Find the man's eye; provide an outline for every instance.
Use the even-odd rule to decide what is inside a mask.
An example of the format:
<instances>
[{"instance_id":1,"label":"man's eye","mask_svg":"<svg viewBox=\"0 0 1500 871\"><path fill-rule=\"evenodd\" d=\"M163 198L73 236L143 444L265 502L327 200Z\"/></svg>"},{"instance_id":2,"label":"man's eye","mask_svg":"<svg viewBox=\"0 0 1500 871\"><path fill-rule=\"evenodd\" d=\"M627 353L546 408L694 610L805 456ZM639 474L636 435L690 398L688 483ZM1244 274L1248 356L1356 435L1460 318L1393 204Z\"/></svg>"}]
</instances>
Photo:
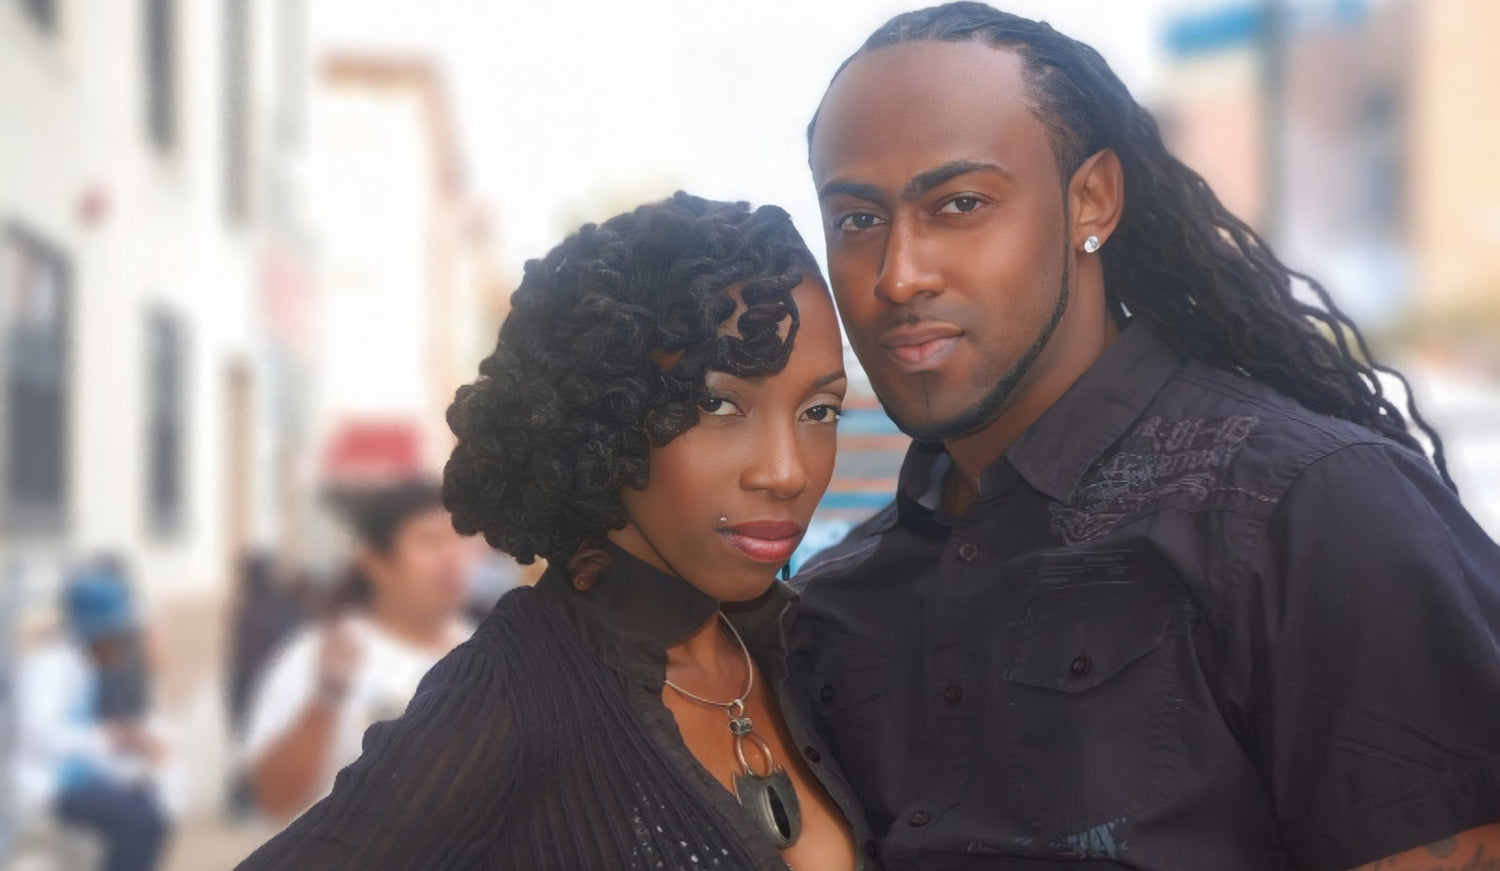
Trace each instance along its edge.
<instances>
[{"instance_id":1,"label":"man's eye","mask_svg":"<svg viewBox=\"0 0 1500 871\"><path fill-rule=\"evenodd\" d=\"M721 397L705 397L699 401L699 407L706 413L710 415L725 416L734 414L737 408L731 401Z\"/></svg>"},{"instance_id":2,"label":"man's eye","mask_svg":"<svg viewBox=\"0 0 1500 871\"><path fill-rule=\"evenodd\" d=\"M980 202L978 198L970 196L962 196L952 199L941 207L939 213L966 213L971 212L979 206Z\"/></svg>"},{"instance_id":3,"label":"man's eye","mask_svg":"<svg viewBox=\"0 0 1500 871\"><path fill-rule=\"evenodd\" d=\"M836 223L836 229L843 231L860 231L870 229L882 222L880 217L871 213L857 212L841 216Z\"/></svg>"},{"instance_id":4,"label":"man's eye","mask_svg":"<svg viewBox=\"0 0 1500 871\"><path fill-rule=\"evenodd\" d=\"M817 423L835 423L842 417L842 410L836 406L830 405L820 405L809 409L804 413L808 418Z\"/></svg>"}]
</instances>

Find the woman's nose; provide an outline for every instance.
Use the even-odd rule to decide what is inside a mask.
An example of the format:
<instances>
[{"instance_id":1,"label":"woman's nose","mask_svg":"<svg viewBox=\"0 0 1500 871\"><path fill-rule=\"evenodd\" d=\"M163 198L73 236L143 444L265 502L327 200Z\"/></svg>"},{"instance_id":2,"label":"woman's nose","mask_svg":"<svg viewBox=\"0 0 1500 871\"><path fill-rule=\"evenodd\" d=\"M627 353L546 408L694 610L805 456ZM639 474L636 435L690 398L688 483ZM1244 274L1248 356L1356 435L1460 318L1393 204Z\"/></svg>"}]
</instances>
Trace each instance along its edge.
<instances>
[{"instance_id":1,"label":"woman's nose","mask_svg":"<svg viewBox=\"0 0 1500 871\"><path fill-rule=\"evenodd\" d=\"M752 463L742 473L742 486L748 490L765 491L780 499L790 499L802 495L808 484L807 469L794 425L771 427L758 435Z\"/></svg>"}]
</instances>

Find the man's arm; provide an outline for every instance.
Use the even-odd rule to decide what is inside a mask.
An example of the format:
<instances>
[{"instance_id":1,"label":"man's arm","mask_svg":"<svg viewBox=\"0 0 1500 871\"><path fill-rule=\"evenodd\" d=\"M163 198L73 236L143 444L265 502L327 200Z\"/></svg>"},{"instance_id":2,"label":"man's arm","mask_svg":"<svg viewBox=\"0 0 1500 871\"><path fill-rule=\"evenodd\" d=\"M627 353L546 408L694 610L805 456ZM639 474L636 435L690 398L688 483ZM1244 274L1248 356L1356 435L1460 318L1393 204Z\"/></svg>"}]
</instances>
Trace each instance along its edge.
<instances>
[{"instance_id":1,"label":"man's arm","mask_svg":"<svg viewBox=\"0 0 1500 871\"><path fill-rule=\"evenodd\" d=\"M304 809L317 797L314 793L321 782L334 741L338 722L338 701L319 697L309 702L288 730L274 741L271 745L252 765L250 779L257 803L263 813L278 821L287 821Z\"/></svg>"},{"instance_id":2,"label":"man's arm","mask_svg":"<svg viewBox=\"0 0 1500 871\"><path fill-rule=\"evenodd\" d=\"M1500 849L1487 844L1479 864L1469 865L1477 845L1468 833L1452 862L1424 855L1422 846L1500 823L1500 652L1500 550L1419 455L1386 444L1354 444L1310 465L1283 497L1268 523L1268 553L1258 559L1263 583L1250 588L1260 597L1251 612L1265 621L1252 633L1258 677L1248 733L1271 786L1283 839L1294 865L1314 871L1338 871L1387 857L1384 868L1500 869Z\"/></svg>"},{"instance_id":3,"label":"man's arm","mask_svg":"<svg viewBox=\"0 0 1500 871\"><path fill-rule=\"evenodd\" d=\"M360 660L359 648L345 626L330 626L322 632L314 662L294 659L277 663L257 703L252 723L253 756L248 774L260 810L274 819L285 822L306 808L318 796L337 740L341 711ZM270 728L260 721L276 712L258 710L269 706L289 708L298 712L285 727ZM315 670L315 679L309 680L308 670Z\"/></svg>"},{"instance_id":4,"label":"man's arm","mask_svg":"<svg viewBox=\"0 0 1500 871\"><path fill-rule=\"evenodd\" d=\"M1419 848L1361 866L1352 871L1500 871L1500 823L1472 829Z\"/></svg>"}]
</instances>

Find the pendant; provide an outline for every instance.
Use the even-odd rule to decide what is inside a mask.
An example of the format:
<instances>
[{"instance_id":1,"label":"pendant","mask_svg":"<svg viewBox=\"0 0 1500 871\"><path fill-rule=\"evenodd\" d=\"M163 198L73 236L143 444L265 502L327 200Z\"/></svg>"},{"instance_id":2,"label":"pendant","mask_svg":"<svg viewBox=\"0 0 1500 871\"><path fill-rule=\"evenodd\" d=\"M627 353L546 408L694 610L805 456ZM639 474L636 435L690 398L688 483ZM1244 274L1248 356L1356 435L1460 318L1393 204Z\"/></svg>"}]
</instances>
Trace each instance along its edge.
<instances>
[{"instance_id":1,"label":"pendant","mask_svg":"<svg viewBox=\"0 0 1500 871\"><path fill-rule=\"evenodd\" d=\"M801 831L801 817L799 800L787 773L777 765L767 777L748 772L734 775L735 792L740 803L750 814L757 827L766 834L778 849L789 847L797 841Z\"/></svg>"},{"instance_id":2,"label":"pendant","mask_svg":"<svg viewBox=\"0 0 1500 871\"><path fill-rule=\"evenodd\" d=\"M753 731L753 723L745 713L743 703L737 703L729 709L731 733L734 737L734 747L741 771L733 776L736 797L758 827L779 850L794 844L800 836L802 823L799 799L787 772L775 763L769 746L766 741ZM757 774L750 765L744 750L745 740L754 742L765 764L765 774Z\"/></svg>"}]
</instances>

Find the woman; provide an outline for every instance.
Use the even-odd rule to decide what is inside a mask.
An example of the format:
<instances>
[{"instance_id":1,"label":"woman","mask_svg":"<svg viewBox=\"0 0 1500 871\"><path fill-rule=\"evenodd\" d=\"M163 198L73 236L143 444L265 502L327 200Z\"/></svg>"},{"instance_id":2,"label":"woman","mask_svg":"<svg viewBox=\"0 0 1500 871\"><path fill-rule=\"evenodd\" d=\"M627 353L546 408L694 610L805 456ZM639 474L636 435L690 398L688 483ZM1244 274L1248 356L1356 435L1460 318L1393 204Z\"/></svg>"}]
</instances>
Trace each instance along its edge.
<instances>
[{"instance_id":1,"label":"woman","mask_svg":"<svg viewBox=\"0 0 1500 871\"><path fill-rule=\"evenodd\" d=\"M385 486L363 495L347 507L361 547L343 595L346 602L331 619L300 632L269 665L251 706L245 744L246 772L257 806L269 819L284 823L330 792L337 772L360 756L362 735L371 724L401 716L424 673L470 635L474 627L463 620L469 547L454 529L437 483L416 481Z\"/></svg>"},{"instance_id":2,"label":"woman","mask_svg":"<svg viewBox=\"0 0 1500 871\"><path fill-rule=\"evenodd\" d=\"M811 256L784 212L771 206L756 210L680 195L578 232L527 269L494 354L480 365L481 379L460 390L448 418L459 441L446 470L445 497L460 532L475 533L524 562L543 556L551 566L537 586L506 594L472 639L431 671L403 719L371 730L363 757L341 775L332 797L250 858L243 869L298 868L587 869L602 868L852 869L865 833L851 794L811 729L785 673L780 623L791 594L774 579L797 545L834 470L835 426L846 385L835 312Z\"/></svg>"}]
</instances>

